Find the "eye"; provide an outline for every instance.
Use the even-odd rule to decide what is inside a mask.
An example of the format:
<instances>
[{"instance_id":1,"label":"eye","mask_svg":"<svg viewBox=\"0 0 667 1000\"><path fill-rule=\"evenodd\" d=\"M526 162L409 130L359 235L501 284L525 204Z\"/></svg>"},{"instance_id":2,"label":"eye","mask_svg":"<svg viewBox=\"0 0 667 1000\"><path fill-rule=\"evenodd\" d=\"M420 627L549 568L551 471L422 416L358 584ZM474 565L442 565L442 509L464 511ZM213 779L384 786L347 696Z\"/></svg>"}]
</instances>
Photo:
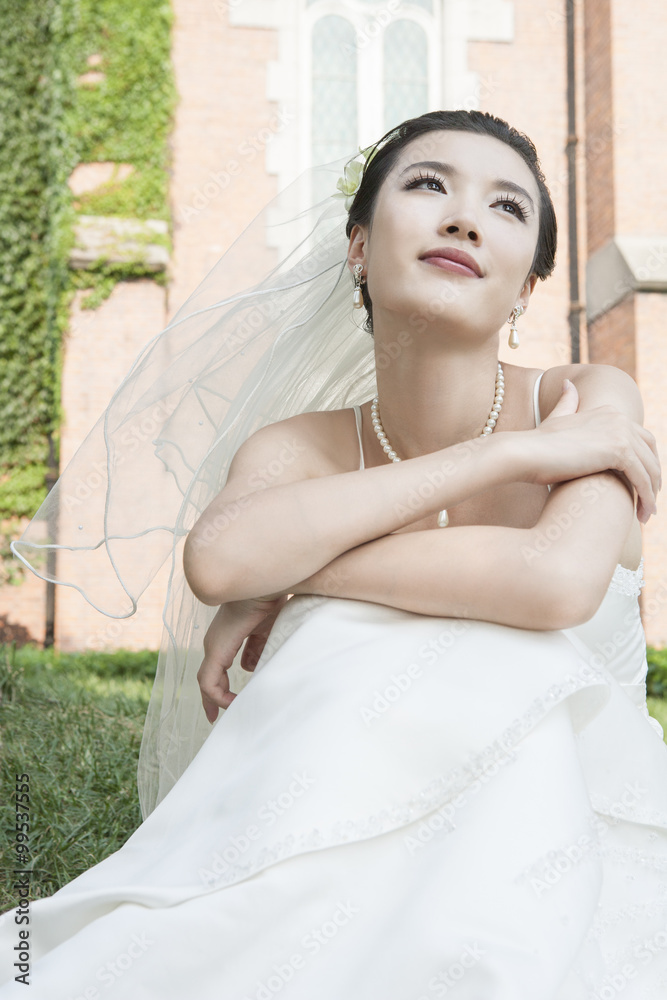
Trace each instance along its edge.
<instances>
[{"instance_id":1,"label":"eye","mask_svg":"<svg viewBox=\"0 0 667 1000\"><path fill-rule=\"evenodd\" d=\"M444 182L435 174L423 173L420 171L419 175L414 176L405 182L404 187L406 190L418 188L425 184L435 184L440 191L445 192ZM508 193L495 204L510 204L513 208L513 212L503 214L510 214L524 222L528 211L524 203L517 198L512 196Z\"/></svg>"},{"instance_id":2,"label":"eye","mask_svg":"<svg viewBox=\"0 0 667 1000\"><path fill-rule=\"evenodd\" d=\"M516 211L512 213L518 218L524 221L526 214L526 206L516 198L509 195L500 200L497 204L509 204L513 206Z\"/></svg>"},{"instance_id":3,"label":"eye","mask_svg":"<svg viewBox=\"0 0 667 1000\"><path fill-rule=\"evenodd\" d=\"M422 174L420 170L419 175L409 179L404 186L406 190L418 187L427 182L433 182L438 185L438 188L442 191L444 191L444 184L436 174Z\"/></svg>"}]
</instances>

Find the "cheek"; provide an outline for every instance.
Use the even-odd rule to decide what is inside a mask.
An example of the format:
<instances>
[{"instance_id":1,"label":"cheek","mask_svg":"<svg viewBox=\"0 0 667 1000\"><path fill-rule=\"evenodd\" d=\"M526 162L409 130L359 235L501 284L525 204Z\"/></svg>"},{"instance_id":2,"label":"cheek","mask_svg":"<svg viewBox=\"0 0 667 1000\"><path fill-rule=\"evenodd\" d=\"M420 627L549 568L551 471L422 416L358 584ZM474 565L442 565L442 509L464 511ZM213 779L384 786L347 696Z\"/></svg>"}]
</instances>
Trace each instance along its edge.
<instances>
[{"instance_id":1,"label":"cheek","mask_svg":"<svg viewBox=\"0 0 667 1000\"><path fill-rule=\"evenodd\" d=\"M384 301L388 303L404 298L406 293L415 285L415 273L405 252L401 247L400 241L388 235L380 251L373 256L372 267L368 269L370 274L369 291L372 297L381 295Z\"/></svg>"},{"instance_id":2,"label":"cheek","mask_svg":"<svg viewBox=\"0 0 667 1000\"><path fill-rule=\"evenodd\" d=\"M369 259L369 268L368 289L372 299L381 297L386 301L391 300L400 289L404 289L410 278L408 253L405 248L405 243L400 234L394 227L385 225L372 235L376 238Z\"/></svg>"},{"instance_id":3,"label":"cheek","mask_svg":"<svg viewBox=\"0 0 667 1000\"><path fill-rule=\"evenodd\" d=\"M525 233L518 234L514 233L500 232L494 236L493 245L489 247L489 271L500 277L509 280L523 282L533 261L535 249L532 235L528 237Z\"/></svg>"}]
</instances>

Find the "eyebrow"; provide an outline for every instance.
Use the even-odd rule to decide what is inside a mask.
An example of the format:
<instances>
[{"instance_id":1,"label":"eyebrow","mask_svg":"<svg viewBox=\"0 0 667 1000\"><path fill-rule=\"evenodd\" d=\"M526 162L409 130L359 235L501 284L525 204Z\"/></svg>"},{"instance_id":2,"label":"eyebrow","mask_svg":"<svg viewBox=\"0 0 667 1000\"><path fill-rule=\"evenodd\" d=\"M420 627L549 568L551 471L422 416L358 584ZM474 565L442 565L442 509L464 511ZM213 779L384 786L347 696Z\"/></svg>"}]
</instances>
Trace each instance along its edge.
<instances>
[{"instance_id":1,"label":"eyebrow","mask_svg":"<svg viewBox=\"0 0 667 1000\"><path fill-rule=\"evenodd\" d=\"M429 167L439 171L445 175L456 177L460 176L460 171L451 164L446 163L439 161L432 161L421 161L408 165L399 173L399 177L410 170L417 167ZM503 187L514 193L522 195L528 200L533 211L535 211L535 206L532 198L528 192L521 186L511 181L504 179L496 179L491 185L495 187Z\"/></svg>"}]
</instances>

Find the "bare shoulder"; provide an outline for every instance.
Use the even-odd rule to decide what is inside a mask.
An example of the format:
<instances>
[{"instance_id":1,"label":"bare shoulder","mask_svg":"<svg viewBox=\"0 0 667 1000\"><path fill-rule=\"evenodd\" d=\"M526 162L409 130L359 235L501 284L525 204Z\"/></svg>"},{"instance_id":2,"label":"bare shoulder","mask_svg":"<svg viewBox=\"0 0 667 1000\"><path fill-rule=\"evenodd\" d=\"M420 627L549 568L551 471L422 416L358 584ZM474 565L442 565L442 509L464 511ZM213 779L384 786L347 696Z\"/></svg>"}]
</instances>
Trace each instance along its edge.
<instances>
[{"instance_id":1,"label":"bare shoulder","mask_svg":"<svg viewBox=\"0 0 667 1000\"><path fill-rule=\"evenodd\" d=\"M643 424L644 416L644 408L640 390L632 376L616 366L603 364L570 364L558 366L545 370L539 389L540 411L543 419L552 411L561 396L563 379L568 378L576 385L582 403L588 408L600 406L607 404L616 406L637 422Z\"/></svg>"},{"instance_id":2,"label":"bare shoulder","mask_svg":"<svg viewBox=\"0 0 667 1000\"><path fill-rule=\"evenodd\" d=\"M235 481L251 489L325 475L340 471L335 462L340 443L349 432L347 424L349 417L346 410L304 412L266 425L251 434L237 450L230 465L228 483Z\"/></svg>"}]
</instances>

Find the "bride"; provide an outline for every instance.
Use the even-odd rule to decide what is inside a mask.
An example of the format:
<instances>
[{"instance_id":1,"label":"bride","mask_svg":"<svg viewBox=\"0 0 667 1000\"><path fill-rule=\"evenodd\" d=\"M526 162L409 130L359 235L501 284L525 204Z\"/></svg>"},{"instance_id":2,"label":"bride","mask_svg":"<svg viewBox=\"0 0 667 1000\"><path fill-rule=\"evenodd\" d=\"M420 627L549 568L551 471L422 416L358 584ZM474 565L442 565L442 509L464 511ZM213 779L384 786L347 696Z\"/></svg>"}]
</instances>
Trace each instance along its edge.
<instances>
[{"instance_id":1,"label":"bride","mask_svg":"<svg viewBox=\"0 0 667 1000\"><path fill-rule=\"evenodd\" d=\"M121 849L51 896L31 904L30 945L21 942L11 910L1 920L2 998L20 996L20 961L28 965L33 996L52 1000L114 996L133 998L395 1000L573 1000L664 996L667 979L667 749L645 703L645 644L637 602L641 578L641 525L654 513L661 477L655 437L643 427L642 398L632 377L609 365L566 365L544 371L498 362L499 330L510 315L512 344L536 283L553 272L557 230L552 204L531 142L499 119L477 112L435 112L404 123L367 160L347 218L347 265L373 339L377 395L359 405L298 413L255 430L234 453L225 484L188 532L182 556L185 579L196 599L214 612L197 678L210 733L187 769ZM231 691L228 671L245 640L241 663L252 676L241 691Z\"/></svg>"}]
</instances>

